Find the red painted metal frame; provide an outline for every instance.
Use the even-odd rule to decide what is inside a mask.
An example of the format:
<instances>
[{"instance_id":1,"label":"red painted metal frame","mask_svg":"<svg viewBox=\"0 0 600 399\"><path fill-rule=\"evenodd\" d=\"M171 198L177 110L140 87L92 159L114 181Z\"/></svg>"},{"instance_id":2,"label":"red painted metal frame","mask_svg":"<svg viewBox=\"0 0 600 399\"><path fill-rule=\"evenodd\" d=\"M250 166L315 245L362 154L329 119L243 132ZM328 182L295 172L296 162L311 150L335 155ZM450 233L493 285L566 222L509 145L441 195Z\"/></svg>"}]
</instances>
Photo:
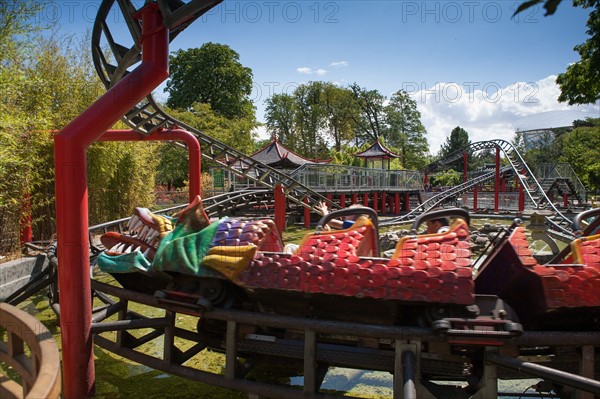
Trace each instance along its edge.
<instances>
[{"instance_id":1,"label":"red painted metal frame","mask_svg":"<svg viewBox=\"0 0 600 399\"><path fill-rule=\"evenodd\" d=\"M110 130L104 133L97 141L182 141L187 145L189 158L188 163L189 189L189 201L191 202L195 199L197 195L201 195L201 150L200 145L196 137L191 133L182 129L169 129L167 130L156 131L149 135L144 135L132 130Z\"/></svg>"},{"instance_id":2,"label":"red painted metal frame","mask_svg":"<svg viewBox=\"0 0 600 399\"><path fill-rule=\"evenodd\" d=\"M287 206L285 194L284 194L282 185L277 185L274 189L274 196L275 218L275 223L280 234L284 234L283 233L286 227L286 208Z\"/></svg>"},{"instance_id":3,"label":"red painted metal frame","mask_svg":"<svg viewBox=\"0 0 600 399\"><path fill-rule=\"evenodd\" d=\"M500 185L499 187L500 181L499 183L500 177L500 148L496 146L495 165L495 182L494 205L494 212L498 214L499 208L499 195Z\"/></svg>"},{"instance_id":4,"label":"red painted metal frame","mask_svg":"<svg viewBox=\"0 0 600 399\"><path fill-rule=\"evenodd\" d=\"M93 347L91 328L91 294L89 264L87 179L86 168L86 152L89 146L134 106L140 102L168 77L169 33L163 23L161 14L156 4L150 4L141 9L142 29L142 61L139 66L108 91L55 136L55 173L57 234L60 265L58 272L60 293L62 357L64 398L84 398L93 394L95 381Z\"/></svg>"}]
</instances>

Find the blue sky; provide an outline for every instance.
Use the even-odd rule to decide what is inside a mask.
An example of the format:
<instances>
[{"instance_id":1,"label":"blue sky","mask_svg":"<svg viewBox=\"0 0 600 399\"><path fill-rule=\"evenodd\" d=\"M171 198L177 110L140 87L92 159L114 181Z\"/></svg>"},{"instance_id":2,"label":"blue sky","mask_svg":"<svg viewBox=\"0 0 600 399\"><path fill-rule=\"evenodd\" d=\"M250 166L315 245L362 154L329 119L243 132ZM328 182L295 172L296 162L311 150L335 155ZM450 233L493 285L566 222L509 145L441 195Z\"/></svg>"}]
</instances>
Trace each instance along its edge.
<instances>
[{"instance_id":1,"label":"blue sky","mask_svg":"<svg viewBox=\"0 0 600 399\"><path fill-rule=\"evenodd\" d=\"M511 139L516 128L515 122L529 115L562 110L579 110L584 115L600 117L599 104L577 107L569 107L556 101L559 90L554 82L555 76L580 57L572 48L587 39L586 31L587 11L571 7L571 0L564 0L555 15L545 18L543 8L537 6L512 19L512 14L521 1L382 1L350 0L328 1L225 1L195 23L172 42L171 49L198 47L209 41L227 44L240 54L240 61L254 71L254 99L259 120L264 122L264 101L273 93L292 92L297 85L313 80L323 80L345 85L355 82L369 89L376 89L387 96L401 89L408 91L417 102L428 134L432 153L436 151L455 126L465 127L474 141L496 138ZM60 22L64 32L82 32L93 25L94 1L65 1L59 2ZM165 94L159 89L156 96L164 98Z\"/></svg>"}]
</instances>

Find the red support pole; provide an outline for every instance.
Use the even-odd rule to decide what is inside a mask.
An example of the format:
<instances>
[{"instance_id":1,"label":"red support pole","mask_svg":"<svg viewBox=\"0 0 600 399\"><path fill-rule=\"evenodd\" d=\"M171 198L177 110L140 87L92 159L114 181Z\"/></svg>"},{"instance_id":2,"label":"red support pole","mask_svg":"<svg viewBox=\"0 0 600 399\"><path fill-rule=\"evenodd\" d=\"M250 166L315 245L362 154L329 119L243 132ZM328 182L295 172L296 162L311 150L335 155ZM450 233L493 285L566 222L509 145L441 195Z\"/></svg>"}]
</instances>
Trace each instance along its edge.
<instances>
[{"instance_id":1,"label":"red support pole","mask_svg":"<svg viewBox=\"0 0 600 399\"><path fill-rule=\"evenodd\" d=\"M397 192L395 194L395 214L398 215L400 214L400 194L401 193Z\"/></svg>"},{"instance_id":2,"label":"red support pole","mask_svg":"<svg viewBox=\"0 0 600 399\"><path fill-rule=\"evenodd\" d=\"M473 212L476 212L478 208L478 185L475 185L473 191Z\"/></svg>"},{"instance_id":3,"label":"red support pole","mask_svg":"<svg viewBox=\"0 0 600 399\"><path fill-rule=\"evenodd\" d=\"M404 211L409 212L410 210L410 195L407 191L405 194Z\"/></svg>"},{"instance_id":4,"label":"red support pole","mask_svg":"<svg viewBox=\"0 0 600 399\"><path fill-rule=\"evenodd\" d=\"M507 178L503 177L501 179L501 192L506 192L506 179Z\"/></svg>"},{"instance_id":5,"label":"red support pole","mask_svg":"<svg viewBox=\"0 0 600 399\"><path fill-rule=\"evenodd\" d=\"M378 192L376 191L374 192L373 193L373 208L377 213L378 211L378 203L379 199Z\"/></svg>"},{"instance_id":6,"label":"red support pole","mask_svg":"<svg viewBox=\"0 0 600 399\"><path fill-rule=\"evenodd\" d=\"M463 155L463 182L466 183L468 178L468 152L464 152Z\"/></svg>"},{"instance_id":7,"label":"red support pole","mask_svg":"<svg viewBox=\"0 0 600 399\"><path fill-rule=\"evenodd\" d=\"M346 207L345 202L346 204L346 195L344 194L340 194L340 206L342 209Z\"/></svg>"},{"instance_id":8,"label":"red support pole","mask_svg":"<svg viewBox=\"0 0 600 399\"><path fill-rule=\"evenodd\" d=\"M19 220L20 228L20 243L22 247L26 243L32 242L32 225L31 208L30 195L28 191L24 196L21 205L21 215Z\"/></svg>"},{"instance_id":9,"label":"red support pole","mask_svg":"<svg viewBox=\"0 0 600 399\"><path fill-rule=\"evenodd\" d=\"M164 130L156 131L149 135L144 135L132 130L110 130L104 133L97 141L182 141L187 145L188 151L189 200L190 204L194 200L197 195L201 195L201 152L200 145L196 137L191 133L185 130L179 129Z\"/></svg>"},{"instance_id":10,"label":"red support pole","mask_svg":"<svg viewBox=\"0 0 600 399\"><path fill-rule=\"evenodd\" d=\"M494 205L494 212L498 213L499 209L499 192L500 186L499 188L500 182L499 183L500 177L500 148L498 147L496 148L495 167L495 182Z\"/></svg>"},{"instance_id":11,"label":"red support pole","mask_svg":"<svg viewBox=\"0 0 600 399\"><path fill-rule=\"evenodd\" d=\"M334 200L333 199L333 195L331 194L326 194L326 198L330 201Z\"/></svg>"},{"instance_id":12,"label":"red support pole","mask_svg":"<svg viewBox=\"0 0 600 399\"><path fill-rule=\"evenodd\" d=\"M519 203L518 208L519 212L523 212L525 208L525 196L524 189L523 185L519 184Z\"/></svg>"},{"instance_id":13,"label":"red support pole","mask_svg":"<svg viewBox=\"0 0 600 399\"><path fill-rule=\"evenodd\" d=\"M358 194L354 193L352 195L352 204L357 204L358 202Z\"/></svg>"},{"instance_id":14,"label":"red support pole","mask_svg":"<svg viewBox=\"0 0 600 399\"><path fill-rule=\"evenodd\" d=\"M385 215L386 213L386 208L387 202L386 204L387 199L386 196L386 192L382 192L381 195L381 211L382 215Z\"/></svg>"},{"instance_id":15,"label":"red support pole","mask_svg":"<svg viewBox=\"0 0 600 399\"><path fill-rule=\"evenodd\" d=\"M309 208L305 206L304 209L304 227L308 229L310 228L310 217L311 217ZM306 204L308 204L308 201L305 197L304 202Z\"/></svg>"},{"instance_id":16,"label":"red support pole","mask_svg":"<svg viewBox=\"0 0 600 399\"><path fill-rule=\"evenodd\" d=\"M367 207L369 206L369 200L368 193L364 193L363 196L363 205Z\"/></svg>"},{"instance_id":17,"label":"red support pole","mask_svg":"<svg viewBox=\"0 0 600 399\"><path fill-rule=\"evenodd\" d=\"M88 229L88 210L86 162L86 151L90 144L99 137L133 107L141 101L168 77L169 32L162 23L162 16L156 4L152 3L142 8L142 61L140 65L109 90L55 136L55 164L56 218L59 262L58 277L60 291L63 391L64 398L86 398L93 394L95 381L93 349L91 330L91 298Z\"/></svg>"},{"instance_id":18,"label":"red support pole","mask_svg":"<svg viewBox=\"0 0 600 399\"><path fill-rule=\"evenodd\" d=\"M283 192L283 188L281 185L277 185L274 189L274 194L275 216L275 223L278 229L281 235L285 229L286 225L286 198Z\"/></svg>"},{"instance_id":19,"label":"red support pole","mask_svg":"<svg viewBox=\"0 0 600 399\"><path fill-rule=\"evenodd\" d=\"M568 207L568 194L563 194L563 205L564 207Z\"/></svg>"},{"instance_id":20,"label":"red support pole","mask_svg":"<svg viewBox=\"0 0 600 399\"><path fill-rule=\"evenodd\" d=\"M428 172L425 172L424 177L424 184L428 184L429 182Z\"/></svg>"}]
</instances>

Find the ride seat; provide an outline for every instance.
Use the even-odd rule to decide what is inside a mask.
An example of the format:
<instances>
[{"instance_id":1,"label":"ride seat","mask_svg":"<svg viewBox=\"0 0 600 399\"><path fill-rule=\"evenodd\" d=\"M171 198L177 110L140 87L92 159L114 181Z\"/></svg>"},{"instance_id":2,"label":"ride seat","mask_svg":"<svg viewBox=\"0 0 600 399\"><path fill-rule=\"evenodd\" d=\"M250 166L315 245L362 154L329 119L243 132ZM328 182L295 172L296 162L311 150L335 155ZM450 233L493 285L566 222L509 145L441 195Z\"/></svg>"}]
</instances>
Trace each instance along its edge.
<instances>
[{"instance_id":1,"label":"ride seat","mask_svg":"<svg viewBox=\"0 0 600 399\"><path fill-rule=\"evenodd\" d=\"M258 253L248 269L242 272L235 281L239 285L253 289L273 289L364 298L370 298L428 303L473 304L473 288L468 225L463 220L455 222L447 233L410 237L403 240L396 258L390 259L369 256L373 251L374 229L370 219L361 217L349 229L314 233L306 236L295 254L275 253Z\"/></svg>"},{"instance_id":2,"label":"ride seat","mask_svg":"<svg viewBox=\"0 0 600 399\"><path fill-rule=\"evenodd\" d=\"M571 245L573 256L567 257L567 262L572 259L575 263L565 263L540 265L532 255L523 227L516 227L508 239L510 246L518 258L519 266L527 273L532 273L541 284L543 292L543 298L539 298L542 312L554 309L580 307L593 307L600 306L600 235L581 238L573 241Z\"/></svg>"}]
</instances>

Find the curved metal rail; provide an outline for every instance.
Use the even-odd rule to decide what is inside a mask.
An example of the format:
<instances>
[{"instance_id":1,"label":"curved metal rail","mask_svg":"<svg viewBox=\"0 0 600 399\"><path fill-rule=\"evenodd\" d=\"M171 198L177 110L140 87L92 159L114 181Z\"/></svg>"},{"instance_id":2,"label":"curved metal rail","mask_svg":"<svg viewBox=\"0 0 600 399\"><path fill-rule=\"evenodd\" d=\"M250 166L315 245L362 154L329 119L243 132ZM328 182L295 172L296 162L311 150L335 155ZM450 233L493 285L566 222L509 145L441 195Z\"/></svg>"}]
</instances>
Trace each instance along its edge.
<instances>
[{"instance_id":1,"label":"curved metal rail","mask_svg":"<svg viewBox=\"0 0 600 399\"><path fill-rule=\"evenodd\" d=\"M516 148L510 142L500 139L494 139L496 140L482 141L470 144L468 148L454 152L443 158L427 166L425 169L430 170L435 170L448 163L462 158L464 152L467 151L473 152L488 149L498 149L502 151L506 157L510 167L518 179L523 188L525 193L534 205L536 209L549 209L553 214L545 219L552 229L569 236L573 236L573 232L571 228L571 220L561 213L547 196L545 191Z\"/></svg>"},{"instance_id":2,"label":"curved metal rail","mask_svg":"<svg viewBox=\"0 0 600 399\"><path fill-rule=\"evenodd\" d=\"M327 202L332 209L339 206L284 173L259 162L228 146L193 127L175 119L162 110L150 93L142 103L136 105L122 118L125 123L142 134L149 134L159 129L177 126L193 133L200 142L202 156L211 160L237 175L248 178L266 188L271 189L281 186L287 198L298 205L309 207L313 212L321 213L315 206L321 201ZM141 37L140 21L135 17L138 11L131 0L103 0L93 28L92 39L92 52L94 64L100 78L107 88L112 87L128 73L128 68L141 61L141 50L139 44ZM162 12L166 27L170 30L170 42L196 19L223 0L192 0L187 3L180 0L154 0ZM118 29L111 29L108 19L109 14L115 19L111 12L121 12L122 19L126 22L130 36L116 39L114 33L119 33ZM109 50L110 54L106 55L104 50ZM114 9L115 2L119 9Z\"/></svg>"},{"instance_id":3,"label":"curved metal rail","mask_svg":"<svg viewBox=\"0 0 600 399\"><path fill-rule=\"evenodd\" d=\"M482 175L431 197L422 203L407 214L381 222L380 225L385 226L390 226L410 222L416 219L420 215L438 206L444 202L471 189L476 185L495 179L495 171L493 171ZM503 167L500 172L504 173L510 170L510 167Z\"/></svg>"}]
</instances>

